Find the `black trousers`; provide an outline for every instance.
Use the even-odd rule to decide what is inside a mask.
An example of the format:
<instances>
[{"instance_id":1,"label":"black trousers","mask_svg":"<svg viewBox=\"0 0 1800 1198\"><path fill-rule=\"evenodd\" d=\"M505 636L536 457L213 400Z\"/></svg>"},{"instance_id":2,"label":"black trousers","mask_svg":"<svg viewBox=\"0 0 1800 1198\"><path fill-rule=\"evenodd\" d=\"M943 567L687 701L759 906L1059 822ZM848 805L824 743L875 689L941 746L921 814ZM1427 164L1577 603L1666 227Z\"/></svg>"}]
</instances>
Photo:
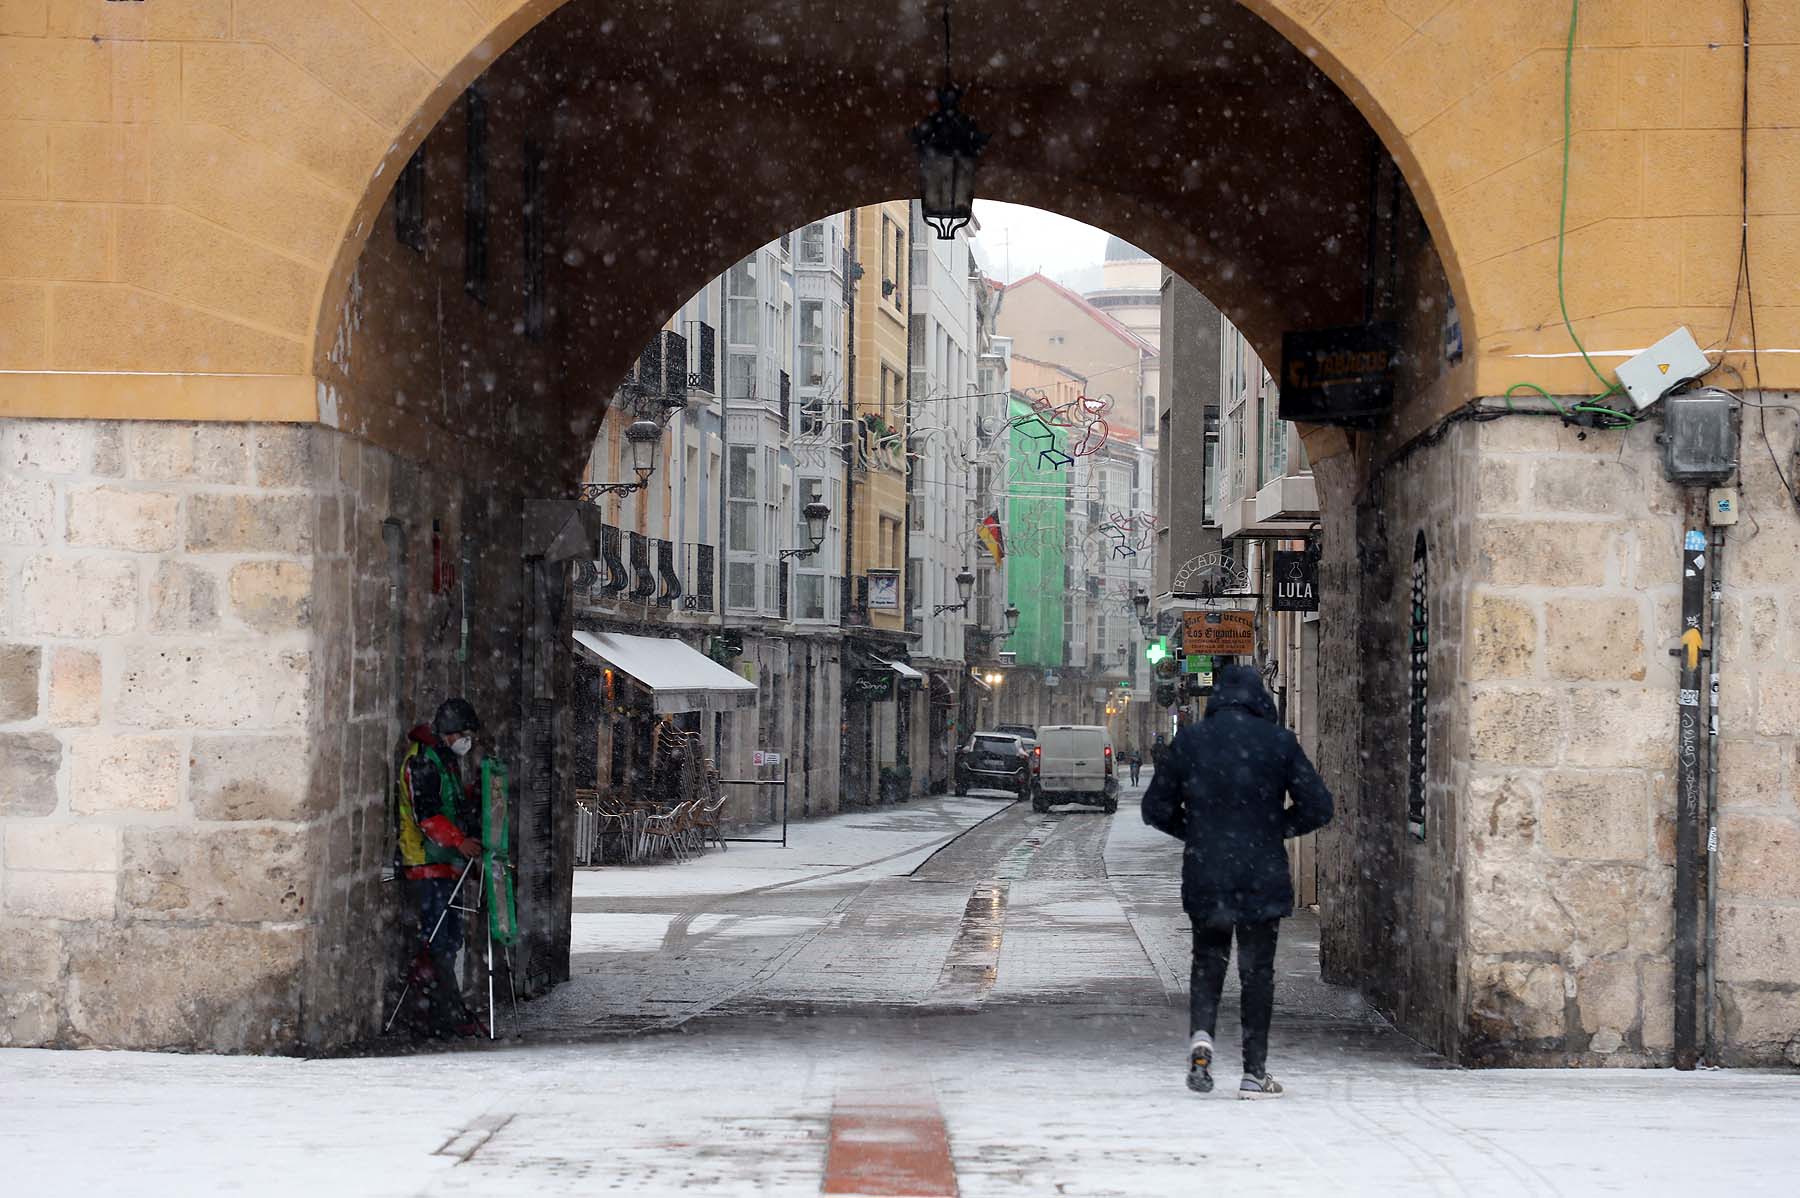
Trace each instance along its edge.
<instances>
[{"instance_id":1,"label":"black trousers","mask_svg":"<svg viewBox=\"0 0 1800 1198\"><path fill-rule=\"evenodd\" d=\"M429 974L419 979L422 1001L427 1010L430 1024L438 1030L449 1030L469 1022L472 1018L461 996L456 964L464 939L462 911L450 903L458 885L454 879L412 879L407 883L419 913L419 937L430 963ZM430 938L435 927L438 935ZM465 889L465 896L473 892Z\"/></svg>"},{"instance_id":2,"label":"black trousers","mask_svg":"<svg viewBox=\"0 0 1800 1198\"><path fill-rule=\"evenodd\" d=\"M1245 1073L1261 1076L1265 1070L1274 993L1273 972L1280 920L1220 926L1195 925L1193 929L1193 958L1190 983L1190 1031L1213 1035L1230 956L1232 937L1236 935L1241 989L1242 1048Z\"/></svg>"}]
</instances>

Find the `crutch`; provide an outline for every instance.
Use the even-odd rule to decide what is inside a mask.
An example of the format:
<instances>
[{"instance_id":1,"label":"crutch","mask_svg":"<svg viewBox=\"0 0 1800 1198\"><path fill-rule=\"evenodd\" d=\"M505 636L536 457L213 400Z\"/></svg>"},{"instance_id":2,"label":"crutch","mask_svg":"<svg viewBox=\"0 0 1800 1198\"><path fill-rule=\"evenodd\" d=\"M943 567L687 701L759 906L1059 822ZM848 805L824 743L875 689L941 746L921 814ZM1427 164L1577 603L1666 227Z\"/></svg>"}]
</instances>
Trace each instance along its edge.
<instances>
[{"instance_id":1,"label":"crutch","mask_svg":"<svg viewBox=\"0 0 1800 1198\"><path fill-rule=\"evenodd\" d=\"M456 905L456 900L471 870L479 861L478 856L467 861L460 876L434 926L424 941L428 952L450 909ZM394 1010L384 1025L383 1034L390 1032L403 1007L412 983L410 975L404 985Z\"/></svg>"}]
</instances>

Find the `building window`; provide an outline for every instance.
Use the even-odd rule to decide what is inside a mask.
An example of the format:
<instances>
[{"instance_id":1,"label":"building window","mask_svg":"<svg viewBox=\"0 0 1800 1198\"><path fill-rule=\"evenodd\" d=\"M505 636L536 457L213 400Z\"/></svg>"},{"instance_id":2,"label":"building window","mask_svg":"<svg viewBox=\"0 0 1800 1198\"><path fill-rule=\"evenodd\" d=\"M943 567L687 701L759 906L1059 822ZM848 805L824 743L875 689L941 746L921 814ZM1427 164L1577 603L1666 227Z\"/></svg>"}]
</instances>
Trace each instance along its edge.
<instances>
[{"instance_id":1,"label":"building window","mask_svg":"<svg viewBox=\"0 0 1800 1198\"><path fill-rule=\"evenodd\" d=\"M798 381L802 388L819 388L825 385L827 344L825 305L822 300L802 300L799 305Z\"/></svg>"},{"instance_id":2,"label":"building window","mask_svg":"<svg viewBox=\"0 0 1800 1198\"><path fill-rule=\"evenodd\" d=\"M1411 613L1409 643L1409 708L1407 818L1409 832L1417 838L1424 839L1426 816L1427 751L1426 719L1428 698L1429 627L1429 607L1426 539L1421 529L1415 539L1411 577Z\"/></svg>"},{"instance_id":3,"label":"building window","mask_svg":"<svg viewBox=\"0 0 1800 1198\"><path fill-rule=\"evenodd\" d=\"M881 242L881 280L884 299L892 297L896 291L895 271L892 256L892 222L884 216L882 221Z\"/></svg>"},{"instance_id":4,"label":"building window","mask_svg":"<svg viewBox=\"0 0 1800 1198\"><path fill-rule=\"evenodd\" d=\"M731 552L753 554L759 551L759 537L761 488L758 476L758 449L753 446L731 446L729 450L730 470L728 498L730 505L728 548Z\"/></svg>"},{"instance_id":5,"label":"building window","mask_svg":"<svg viewBox=\"0 0 1800 1198\"><path fill-rule=\"evenodd\" d=\"M478 87L471 87L465 94L466 132L465 229L465 291L479 302L485 303L487 287L487 167L486 152L487 118L485 96Z\"/></svg>"},{"instance_id":6,"label":"building window","mask_svg":"<svg viewBox=\"0 0 1800 1198\"><path fill-rule=\"evenodd\" d=\"M901 543L899 522L890 517L884 516L880 520L880 529L881 567L888 569L897 569L899 565L899 558Z\"/></svg>"},{"instance_id":7,"label":"building window","mask_svg":"<svg viewBox=\"0 0 1800 1198\"><path fill-rule=\"evenodd\" d=\"M757 355L753 353L734 352L728 355L727 389L725 393L728 398L743 399L754 399L756 390L755 384L758 361Z\"/></svg>"},{"instance_id":8,"label":"building window","mask_svg":"<svg viewBox=\"0 0 1800 1198\"><path fill-rule=\"evenodd\" d=\"M823 265L826 260L826 228L823 222L816 222L805 227L801 232L799 261L804 265Z\"/></svg>"},{"instance_id":9,"label":"building window","mask_svg":"<svg viewBox=\"0 0 1800 1198\"><path fill-rule=\"evenodd\" d=\"M758 266L756 256L752 255L731 267L727 274L727 286L726 337L728 344L735 346L757 347L760 343L759 338L760 296L758 286Z\"/></svg>"},{"instance_id":10,"label":"building window","mask_svg":"<svg viewBox=\"0 0 1800 1198\"><path fill-rule=\"evenodd\" d=\"M826 616L825 600L826 588L826 578L819 574L802 572L795 575L796 612L794 617L801 620L824 620Z\"/></svg>"},{"instance_id":11,"label":"building window","mask_svg":"<svg viewBox=\"0 0 1800 1198\"><path fill-rule=\"evenodd\" d=\"M909 372L908 376L909 398L916 401L926 399L930 365L929 325L926 315L915 313L909 319Z\"/></svg>"},{"instance_id":12,"label":"building window","mask_svg":"<svg viewBox=\"0 0 1800 1198\"><path fill-rule=\"evenodd\" d=\"M529 339L541 339L545 331L545 290L546 274L545 261L546 197L544 153L538 144L528 140L523 146L524 164L523 260L524 330Z\"/></svg>"},{"instance_id":13,"label":"building window","mask_svg":"<svg viewBox=\"0 0 1800 1198\"><path fill-rule=\"evenodd\" d=\"M1226 461L1226 477L1223 495L1226 502L1234 501L1246 495L1250 477L1250 467L1248 451L1251 433L1247 397L1243 392L1237 392L1228 398L1222 448Z\"/></svg>"},{"instance_id":14,"label":"building window","mask_svg":"<svg viewBox=\"0 0 1800 1198\"><path fill-rule=\"evenodd\" d=\"M426 246L424 203L425 169L425 149L422 144L410 158L401 172L395 188L395 211L396 237L399 243L416 252L424 253Z\"/></svg>"},{"instance_id":15,"label":"building window","mask_svg":"<svg viewBox=\"0 0 1800 1198\"><path fill-rule=\"evenodd\" d=\"M893 298L894 306L901 309L904 305L903 294L906 283L906 238L904 232L896 225L893 230L894 242L894 254L895 286Z\"/></svg>"}]
</instances>

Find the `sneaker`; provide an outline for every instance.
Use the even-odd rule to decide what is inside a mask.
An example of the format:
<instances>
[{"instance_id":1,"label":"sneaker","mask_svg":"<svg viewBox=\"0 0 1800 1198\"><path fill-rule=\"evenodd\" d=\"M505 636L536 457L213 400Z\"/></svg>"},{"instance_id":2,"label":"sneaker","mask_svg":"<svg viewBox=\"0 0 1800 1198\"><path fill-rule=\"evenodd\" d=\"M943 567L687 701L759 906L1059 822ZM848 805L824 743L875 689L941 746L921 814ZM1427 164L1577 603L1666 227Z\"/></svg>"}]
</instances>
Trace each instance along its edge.
<instances>
[{"instance_id":1,"label":"sneaker","mask_svg":"<svg viewBox=\"0 0 1800 1198\"><path fill-rule=\"evenodd\" d=\"M1247 1073L1242 1078L1238 1093L1238 1098L1248 1100L1280 1097L1283 1093L1283 1086L1266 1073L1260 1076Z\"/></svg>"},{"instance_id":2,"label":"sneaker","mask_svg":"<svg viewBox=\"0 0 1800 1198\"><path fill-rule=\"evenodd\" d=\"M1190 1044L1190 1061L1187 1084L1190 1089L1200 1093L1211 1092L1214 1087L1214 1081L1210 1069L1213 1053L1212 1040L1204 1033L1197 1033Z\"/></svg>"}]
</instances>

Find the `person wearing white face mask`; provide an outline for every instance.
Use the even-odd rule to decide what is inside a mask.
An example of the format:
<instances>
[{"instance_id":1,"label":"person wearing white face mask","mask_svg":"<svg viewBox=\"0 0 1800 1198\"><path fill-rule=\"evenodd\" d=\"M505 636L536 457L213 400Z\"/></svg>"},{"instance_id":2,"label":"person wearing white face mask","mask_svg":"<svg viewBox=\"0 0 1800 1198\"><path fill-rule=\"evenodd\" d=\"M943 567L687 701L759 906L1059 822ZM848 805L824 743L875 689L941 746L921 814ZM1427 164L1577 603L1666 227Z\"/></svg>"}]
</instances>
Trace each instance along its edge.
<instances>
[{"instance_id":1,"label":"person wearing white face mask","mask_svg":"<svg viewBox=\"0 0 1800 1198\"><path fill-rule=\"evenodd\" d=\"M456 696L441 703L430 725L414 727L400 773L398 801L398 853L403 876L420 918L421 952L414 971L423 974L421 992L432 1029L438 1033L474 1034L478 1030L462 1000L454 965L463 943L462 913L451 903L466 863L482 854L481 842L463 831L476 826L479 815L476 801L462 777L461 764L471 751L482 724L469 701Z\"/></svg>"}]
</instances>

